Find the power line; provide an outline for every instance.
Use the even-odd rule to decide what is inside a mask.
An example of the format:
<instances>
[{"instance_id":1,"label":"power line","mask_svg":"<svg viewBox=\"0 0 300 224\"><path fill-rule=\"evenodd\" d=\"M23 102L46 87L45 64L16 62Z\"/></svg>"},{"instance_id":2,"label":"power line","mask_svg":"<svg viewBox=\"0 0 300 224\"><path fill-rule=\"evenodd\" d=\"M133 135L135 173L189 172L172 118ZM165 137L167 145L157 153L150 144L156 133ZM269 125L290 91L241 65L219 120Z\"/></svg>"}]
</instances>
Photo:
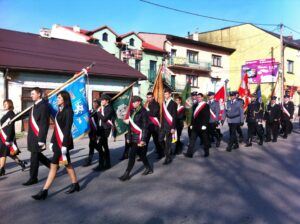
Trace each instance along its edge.
<instances>
[{"instance_id":1,"label":"power line","mask_svg":"<svg viewBox=\"0 0 300 224\"><path fill-rule=\"evenodd\" d=\"M298 34L300 34L300 32L295 30L288 26L285 25L283 26L294 32Z\"/></svg>"},{"instance_id":2,"label":"power line","mask_svg":"<svg viewBox=\"0 0 300 224\"><path fill-rule=\"evenodd\" d=\"M250 23L254 25L267 26L278 26L278 24L272 24L258 23L254 23L242 21L232 20L220 18L209 16L192 12L187 11L171 7L164 5L159 4L149 1L144 0L140 0L141 2L156 6L161 8L165 8L166 9L178 12L195 16L211 19L222 21L235 23L240 24Z\"/></svg>"}]
</instances>

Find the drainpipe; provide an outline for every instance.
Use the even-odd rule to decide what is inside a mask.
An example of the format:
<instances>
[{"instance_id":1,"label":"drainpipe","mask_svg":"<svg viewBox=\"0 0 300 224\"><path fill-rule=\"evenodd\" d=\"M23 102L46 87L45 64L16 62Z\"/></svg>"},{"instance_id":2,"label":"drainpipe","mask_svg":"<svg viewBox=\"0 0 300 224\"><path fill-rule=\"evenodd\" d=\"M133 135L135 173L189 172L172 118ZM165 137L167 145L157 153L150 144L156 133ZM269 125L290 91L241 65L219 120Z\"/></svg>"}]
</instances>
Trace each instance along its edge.
<instances>
[{"instance_id":1,"label":"drainpipe","mask_svg":"<svg viewBox=\"0 0 300 224\"><path fill-rule=\"evenodd\" d=\"M7 77L8 77L9 70L7 67L4 74L4 98L7 99L8 99L8 81Z\"/></svg>"}]
</instances>

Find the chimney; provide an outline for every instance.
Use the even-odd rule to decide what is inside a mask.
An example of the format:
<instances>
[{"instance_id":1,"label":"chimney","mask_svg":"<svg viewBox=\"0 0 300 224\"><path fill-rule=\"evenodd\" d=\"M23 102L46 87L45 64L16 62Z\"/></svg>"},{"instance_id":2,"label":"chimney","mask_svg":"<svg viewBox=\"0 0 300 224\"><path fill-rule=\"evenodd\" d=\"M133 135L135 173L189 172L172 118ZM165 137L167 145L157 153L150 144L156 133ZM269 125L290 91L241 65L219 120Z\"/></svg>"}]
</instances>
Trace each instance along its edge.
<instances>
[{"instance_id":1,"label":"chimney","mask_svg":"<svg viewBox=\"0 0 300 224\"><path fill-rule=\"evenodd\" d=\"M191 36L190 31L187 32L187 37L188 39L192 39Z\"/></svg>"},{"instance_id":2,"label":"chimney","mask_svg":"<svg viewBox=\"0 0 300 224\"><path fill-rule=\"evenodd\" d=\"M76 32L80 33L80 27L78 25L74 25L76 26L73 26L73 31Z\"/></svg>"}]
</instances>

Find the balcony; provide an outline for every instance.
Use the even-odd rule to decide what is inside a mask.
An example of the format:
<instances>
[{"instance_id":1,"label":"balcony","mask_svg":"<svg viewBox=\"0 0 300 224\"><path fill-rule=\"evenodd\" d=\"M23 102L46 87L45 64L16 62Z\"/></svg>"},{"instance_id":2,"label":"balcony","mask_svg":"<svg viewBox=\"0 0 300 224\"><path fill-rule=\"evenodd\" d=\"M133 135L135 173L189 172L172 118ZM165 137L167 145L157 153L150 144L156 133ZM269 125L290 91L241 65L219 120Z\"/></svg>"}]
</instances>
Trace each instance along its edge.
<instances>
[{"instance_id":1,"label":"balcony","mask_svg":"<svg viewBox=\"0 0 300 224\"><path fill-rule=\"evenodd\" d=\"M189 61L189 59L185 57L170 57L168 61L168 68L180 69L189 70L196 70L200 71L209 72L211 71L211 63L209 62L195 61L193 62Z\"/></svg>"}]
</instances>

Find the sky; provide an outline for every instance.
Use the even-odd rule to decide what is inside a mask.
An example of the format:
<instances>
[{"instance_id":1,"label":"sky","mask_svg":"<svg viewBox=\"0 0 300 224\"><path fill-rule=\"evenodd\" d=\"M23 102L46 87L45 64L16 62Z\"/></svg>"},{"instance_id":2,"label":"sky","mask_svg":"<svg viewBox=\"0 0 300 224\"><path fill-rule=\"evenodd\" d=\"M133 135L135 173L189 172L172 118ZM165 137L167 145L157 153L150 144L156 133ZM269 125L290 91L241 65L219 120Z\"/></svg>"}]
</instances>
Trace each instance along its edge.
<instances>
[{"instance_id":1,"label":"sky","mask_svg":"<svg viewBox=\"0 0 300 224\"><path fill-rule=\"evenodd\" d=\"M187 32L202 32L221 28L236 25L236 23L214 20L186 14L169 10L151 5L138 0L51 0L0 0L0 28L33 33L39 33L40 28L50 28L54 24L58 24L68 26L78 25L83 29L92 30L103 25L109 26L119 35L132 31L139 32L143 32L164 33L181 36L187 36ZM300 39L300 27L299 18L300 0L149 0L151 2L194 13L231 20L237 20L243 22L270 24L278 24L282 23L291 28L297 32L284 28L284 35L293 35L294 39ZM259 26L262 28L279 33L279 29L275 26Z\"/></svg>"}]
</instances>

